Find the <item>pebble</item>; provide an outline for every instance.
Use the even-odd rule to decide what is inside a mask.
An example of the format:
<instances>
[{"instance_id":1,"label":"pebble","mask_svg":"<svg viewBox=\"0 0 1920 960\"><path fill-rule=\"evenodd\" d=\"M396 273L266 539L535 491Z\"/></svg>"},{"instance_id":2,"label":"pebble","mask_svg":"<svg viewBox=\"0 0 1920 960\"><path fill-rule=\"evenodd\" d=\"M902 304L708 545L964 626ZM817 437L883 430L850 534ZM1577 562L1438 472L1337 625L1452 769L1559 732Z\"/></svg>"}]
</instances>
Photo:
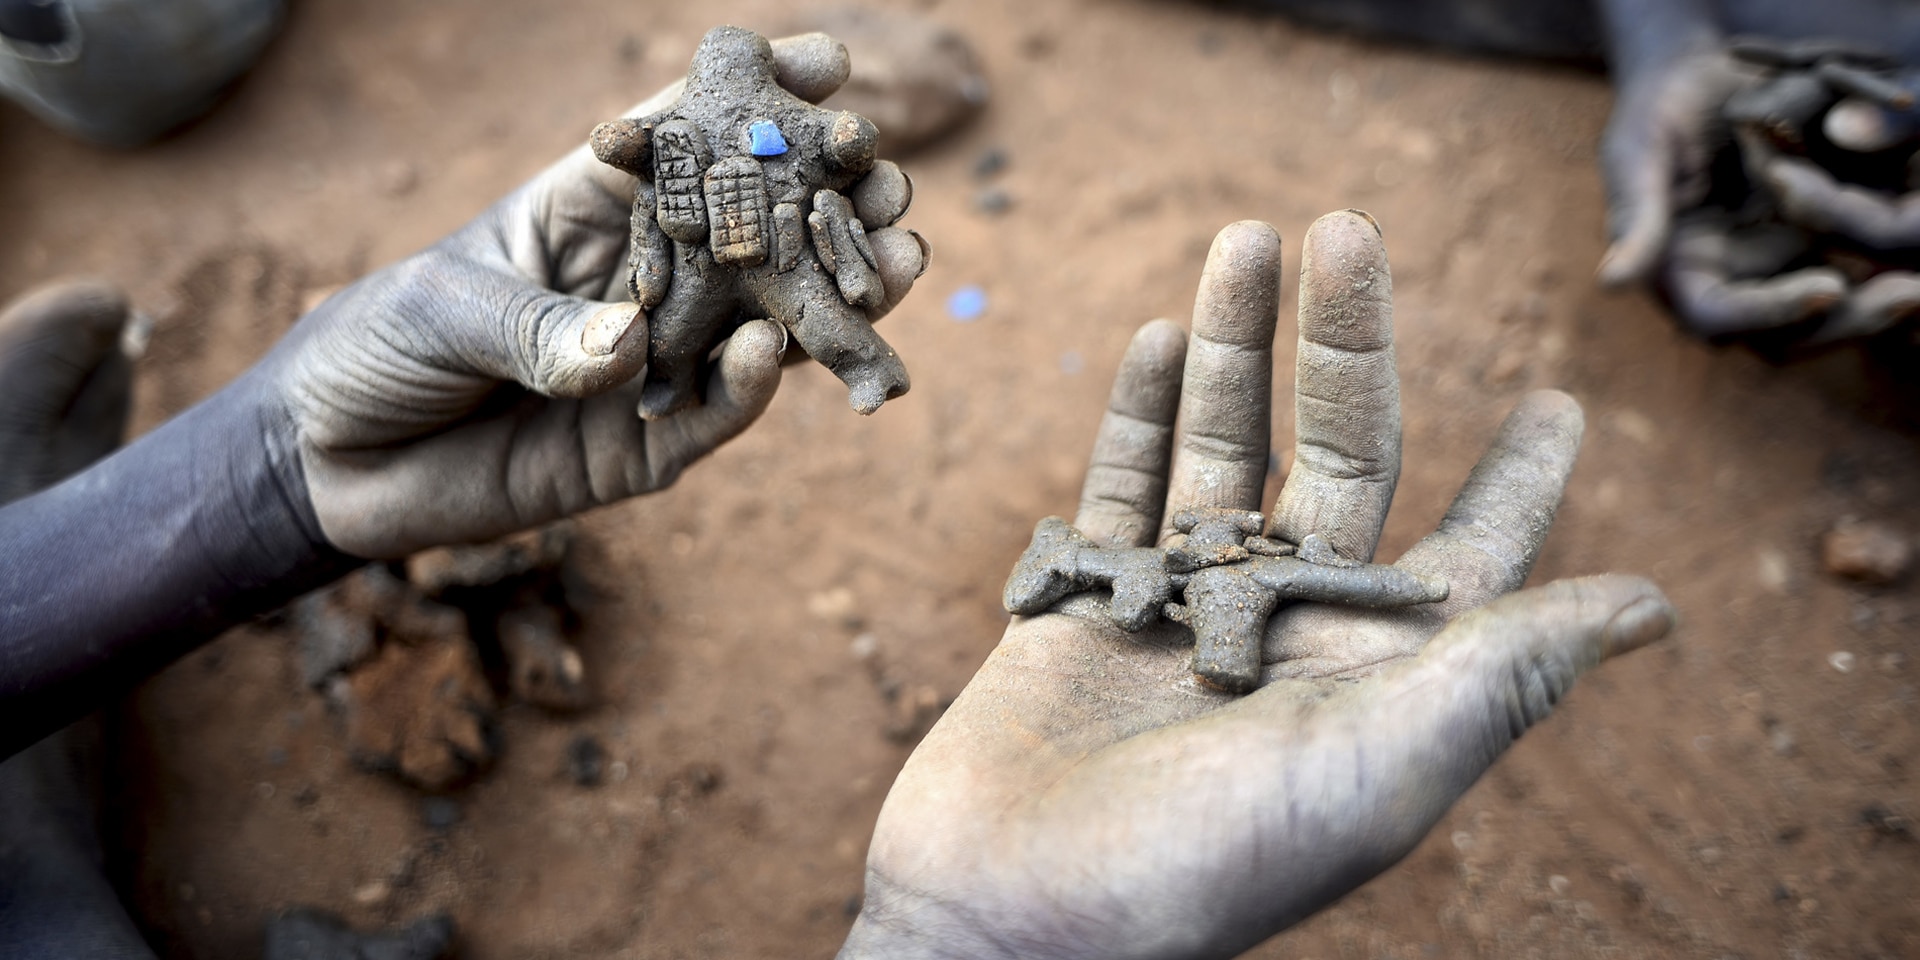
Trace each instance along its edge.
<instances>
[{"instance_id":1,"label":"pebble","mask_svg":"<svg viewBox=\"0 0 1920 960\"><path fill-rule=\"evenodd\" d=\"M355 902L362 905L374 905L384 902L391 895L391 887L385 880L373 880L355 889L351 895Z\"/></svg>"},{"instance_id":2,"label":"pebble","mask_svg":"<svg viewBox=\"0 0 1920 960\"><path fill-rule=\"evenodd\" d=\"M1571 881L1563 875L1551 875L1548 881L1548 885L1554 896L1565 897L1571 890Z\"/></svg>"},{"instance_id":3,"label":"pebble","mask_svg":"<svg viewBox=\"0 0 1920 960\"><path fill-rule=\"evenodd\" d=\"M575 784L584 787L598 787L605 779L607 754L603 745L590 734L580 734L571 741L568 750L568 772Z\"/></svg>"},{"instance_id":4,"label":"pebble","mask_svg":"<svg viewBox=\"0 0 1920 960\"><path fill-rule=\"evenodd\" d=\"M1857 661L1853 653L1845 651L1837 651L1830 654L1827 659L1830 666L1835 670L1841 673L1851 673Z\"/></svg>"},{"instance_id":5,"label":"pebble","mask_svg":"<svg viewBox=\"0 0 1920 960\"><path fill-rule=\"evenodd\" d=\"M1834 575L1870 584L1887 584L1899 579L1907 570L1912 558L1912 548L1906 538L1883 524L1844 517L1823 537L1822 558L1827 570Z\"/></svg>"},{"instance_id":6,"label":"pebble","mask_svg":"<svg viewBox=\"0 0 1920 960\"><path fill-rule=\"evenodd\" d=\"M976 192L973 198L973 206L976 211L991 216L997 216L1008 212L1013 206L1013 198L1005 189L998 187L987 187Z\"/></svg>"},{"instance_id":7,"label":"pebble","mask_svg":"<svg viewBox=\"0 0 1920 960\"><path fill-rule=\"evenodd\" d=\"M1009 162L1009 157L1004 149L996 146L986 148L976 159L972 172L975 177L983 180L991 178L1005 170Z\"/></svg>"},{"instance_id":8,"label":"pebble","mask_svg":"<svg viewBox=\"0 0 1920 960\"><path fill-rule=\"evenodd\" d=\"M447 797L428 797L423 800L421 810L422 821L425 826L437 832L447 831L459 823L462 818L462 812L458 803Z\"/></svg>"},{"instance_id":9,"label":"pebble","mask_svg":"<svg viewBox=\"0 0 1920 960\"><path fill-rule=\"evenodd\" d=\"M1769 735L1769 742L1772 750L1779 756L1791 756L1794 751L1796 742L1791 732L1781 726L1776 726Z\"/></svg>"}]
</instances>

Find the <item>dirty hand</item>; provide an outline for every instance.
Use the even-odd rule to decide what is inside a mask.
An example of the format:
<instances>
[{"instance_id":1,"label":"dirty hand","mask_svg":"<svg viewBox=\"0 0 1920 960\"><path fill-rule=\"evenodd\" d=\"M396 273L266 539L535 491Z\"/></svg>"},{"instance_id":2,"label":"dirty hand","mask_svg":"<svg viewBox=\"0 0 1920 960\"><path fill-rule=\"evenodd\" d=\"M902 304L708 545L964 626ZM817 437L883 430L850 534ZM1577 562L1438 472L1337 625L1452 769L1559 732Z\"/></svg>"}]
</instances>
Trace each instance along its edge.
<instances>
[{"instance_id":1,"label":"dirty hand","mask_svg":"<svg viewBox=\"0 0 1920 960\"><path fill-rule=\"evenodd\" d=\"M1580 408L1565 394L1530 394L1509 417L1437 530L1399 559L1399 566L1451 582L1450 600L1391 612L1303 603L1285 608L1268 623L1261 688L1238 698L1197 685L1190 672L1191 638L1169 623L1131 635L1114 626L1099 595L1070 598L1045 615L1016 619L978 674L908 761L882 809L869 856L865 905L841 956L1229 957L1316 911L1400 860L1517 736L1544 718L1582 670L1665 635L1674 615L1649 581L1617 575L1561 581L1519 593L1557 508L1583 430ZM1258 510L1268 461L1272 348L1279 296L1279 239L1270 226L1245 221L1219 234L1200 285L1190 338L1166 320L1142 328L1124 357L1090 465L1076 527L1107 546L1147 546L1162 539L1173 511L1193 505ZM1272 511L1272 536L1295 542L1316 532L1350 560L1372 557L1399 474L1400 426L1388 269L1377 225L1360 213L1325 216L1310 230L1303 253L1294 467Z\"/></svg>"},{"instance_id":2,"label":"dirty hand","mask_svg":"<svg viewBox=\"0 0 1920 960\"><path fill-rule=\"evenodd\" d=\"M1612 242L1599 267L1599 278L1607 286L1620 286L1647 278L1666 255L1673 214L1698 204L1710 189L1709 170L1716 149L1728 136L1719 110L1729 97L1758 79L1755 71L1715 45L1620 75L1616 82L1616 102L1602 140L1601 163L1607 189Z\"/></svg>"},{"instance_id":3,"label":"dirty hand","mask_svg":"<svg viewBox=\"0 0 1920 960\"><path fill-rule=\"evenodd\" d=\"M582 146L437 246L344 289L303 320L257 372L286 407L318 526L334 547L362 558L391 558L440 543L483 540L668 485L692 462L743 430L766 408L777 386L787 334L772 321L752 321L733 333L709 378L702 405L648 424L635 414L649 347L646 316L626 298L627 249L633 177L601 164ZM846 48L820 33L774 42L780 83L809 101L825 98L847 78ZM918 243L876 243L885 295L874 319L899 301L921 268ZM679 95L677 83L629 113L656 111Z\"/></svg>"}]
</instances>

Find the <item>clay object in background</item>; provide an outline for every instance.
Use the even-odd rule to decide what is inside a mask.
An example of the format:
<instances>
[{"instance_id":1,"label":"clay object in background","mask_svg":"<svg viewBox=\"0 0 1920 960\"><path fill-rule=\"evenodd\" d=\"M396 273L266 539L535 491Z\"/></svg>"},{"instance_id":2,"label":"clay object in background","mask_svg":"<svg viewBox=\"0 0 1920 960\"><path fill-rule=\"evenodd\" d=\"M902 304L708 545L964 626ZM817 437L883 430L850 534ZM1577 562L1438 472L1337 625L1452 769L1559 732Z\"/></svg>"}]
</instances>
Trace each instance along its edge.
<instances>
[{"instance_id":1,"label":"clay object in background","mask_svg":"<svg viewBox=\"0 0 1920 960\"><path fill-rule=\"evenodd\" d=\"M822 104L825 108L851 111L872 119L881 131L879 149L883 156L897 156L917 150L962 127L985 107L989 98L989 84L971 44L959 32L919 13L850 7L805 14L794 22L794 33L817 31L833 37L847 46L854 68L847 82Z\"/></svg>"},{"instance_id":2,"label":"clay object in background","mask_svg":"<svg viewBox=\"0 0 1920 960\"><path fill-rule=\"evenodd\" d=\"M1162 618L1187 625L1195 634L1194 674L1208 685L1233 693L1251 692L1261 676L1261 648L1266 622L1282 601L1308 601L1392 609L1447 599L1448 583L1391 566L1359 563L1339 556L1319 535L1310 533L1299 545L1258 535L1266 521L1258 512L1209 508L1177 512L1173 523L1179 534L1159 548L1103 548L1058 517L1043 518L1004 588L1003 601L1008 612L1025 615L1039 614L1070 594L1105 588L1111 591L1110 616L1121 628L1135 632Z\"/></svg>"},{"instance_id":3,"label":"clay object in background","mask_svg":"<svg viewBox=\"0 0 1920 960\"><path fill-rule=\"evenodd\" d=\"M847 384L853 408L866 415L909 389L908 373L895 352L872 328L866 312L882 303L877 265L864 231L889 225L904 212L908 196L904 178L889 163L876 172L874 125L858 115L815 107L778 86L769 42L755 32L720 26L707 34L696 52L680 99L660 113L602 123L591 136L597 158L638 178L632 217L630 294L649 315L651 355L639 411L645 419L661 418L696 402L696 378L710 351L744 319L771 317L784 325L804 350ZM860 223L847 196L870 173L899 182L897 202L886 206L885 223Z\"/></svg>"}]
</instances>

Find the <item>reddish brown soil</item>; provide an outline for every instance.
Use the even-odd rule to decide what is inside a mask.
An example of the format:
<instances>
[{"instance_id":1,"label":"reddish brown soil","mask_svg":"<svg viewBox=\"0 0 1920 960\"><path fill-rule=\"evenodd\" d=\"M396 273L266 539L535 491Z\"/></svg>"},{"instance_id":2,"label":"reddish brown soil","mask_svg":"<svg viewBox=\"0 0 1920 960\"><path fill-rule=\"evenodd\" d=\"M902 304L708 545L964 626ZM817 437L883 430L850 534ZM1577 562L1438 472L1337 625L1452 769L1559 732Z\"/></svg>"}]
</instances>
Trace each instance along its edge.
<instances>
[{"instance_id":1,"label":"reddish brown soil","mask_svg":"<svg viewBox=\"0 0 1920 960\"><path fill-rule=\"evenodd\" d=\"M826 956L848 928L872 820L909 747L885 735L901 723L896 698L952 696L999 636L1001 579L1039 515L1070 510L1112 367L1133 328L1157 314L1185 318L1210 234L1234 218L1270 219L1292 247L1317 213L1359 205L1383 222L1394 263L1407 418L1405 476L1384 552L1390 557L1434 523L1499 419L1526 388L1563 386L1588 407L1585 454L1537 579L1618 569L1656 577L1686 616L1676 638L1602 670L1495 768L1405 864L1257 953L1271 957L1920 956L1920 748L1916 589L1848 587L1819 570L1816 537L1843 513L1879 518L1920 534L1920 456L1865 397L1853 354L1785 368L1680 337L1649 298L1601 294L1588 279L1602 249L1603 206L1592 157L1611 97L1600 77L1372 46L1182 4L1110 0L909 2L965 29L985 56L996 100L979 124L908 164L920 187L911 221L937 244L934 268L885 328L915 371L913 394L863 421L824 371L795 368L764 423L663 494L586 517L585 575L599 590L579 640L604 705L571 721L509 707L499 767L456 797L463 820L442 836L423 826L419 795L351 766L320 700L300 687L288 637L278 629L238 629L147 684L124 713L128 885L169 956L246 957L276 907L317 903L370 925L452 910L469 957ZM723 20L777 30L784 3L433 3L303 2L262 66L213 117L158 147L123 155L76 146L0 109L0 296L78 271L117 278L160 320L139 380L137 427L144 430L242 370L322 291L427 244L580 140L591 125L677 75L703 29ZM582 731L598 735L627 774L595 789L565 776L567 744ZM974 158L1003 146L1013 210L997 218L972 212ZM971 325L948 319L943 299L965 283L986 288L989 312ZM871 666L849 652L862 633L878 646Z\"/></svg>"}]
</instances>

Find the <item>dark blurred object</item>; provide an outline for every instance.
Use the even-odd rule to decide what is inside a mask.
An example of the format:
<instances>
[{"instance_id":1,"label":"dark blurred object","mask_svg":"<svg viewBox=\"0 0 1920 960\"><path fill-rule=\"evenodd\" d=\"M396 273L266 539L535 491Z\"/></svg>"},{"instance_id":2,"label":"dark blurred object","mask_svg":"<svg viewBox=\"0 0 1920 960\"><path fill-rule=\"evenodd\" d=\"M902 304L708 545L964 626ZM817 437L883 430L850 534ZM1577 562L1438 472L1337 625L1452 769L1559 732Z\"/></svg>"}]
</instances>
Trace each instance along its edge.
<instances>
[{"instance_id":1,"label":"dark blurred object","mask_svg":"<svg viewBox=\"0 0 1920 960\"><path fill-rule=\"evenodd\" d=\"M1664 286L1684 327L1704 337L1743 337L1774 353L1847 340L1873 338L1882 350L1911 349L1904 322L1920 312L1920 199L1911 192L1920 182L1920 110L1915 109L1920 75L1881 54L1826 40L1780 41L1736 37L1727 50L1753 72L1753 82L1727 99L1720 113L1728 132L1702 205L1677 215Z\"/></svg>"},{"instance_id":2,"label":"dark blurred object","mask_svg":"<svg viewBox=\"0 0 1920 960\"><path fill-rule=\"evenodd\" d=\"M979 60L968 41L956 31L921 15L850 7L813 14L795 22L795 32L821 31L844 43L849 52L853 72L841 89L822 104L827 108L854 112L872 120L880 132L879 149L882 156L897 156L921 148L965 124L987 104L989 88Z\"/></svg>"},{"instance_id":3,"label":"dark blurred object","mask_svg":"<svg viewBox=\"0 0 1920 960\"><path fill-rule=\"evenodd\" d=\"M71 14L63 0L0 0L0 35L8 39L37 45L52 46L66 42L70 35Z\"/></svg>"},{"instance_id":4,"label":"dark blurred object","mask_svg":"<svg viewBox=\"0 0 1920 960\"><path fill-rule=\"evenodd\" d=\"M266 960L438 960L451 955L455 931L453 920L443 913L426 916L397 932L365 934L356 932L337 916L313 908L295 908L273 919L267 926L263 954Z\"/></svg>"},{"instance_id":5,"label":"dark blurred object","mask_svg":"<svg viewBox=\"0 0 1920 960\"><path fill-rule=\"evenodd\" d=\"M1257 0L1213 0L1221 5L1283 14L1313 25L1379 38L1469 52L1601 64L1605 52L1601 26L1592 3L1545 0Z\"/></svg>"},{"instance_id":6,"label":"dark blurred object","mask_svg":"<svg viewBox=\"0 0 1920 960\"><path fill-rule=\"evenodd\" d=\"M253 65L280 25L285 0L0 0L0 94L62 131L87 140L114 146L131 146L150 141L209 109L228 85Z\"/></svg>"}]
</instances>

